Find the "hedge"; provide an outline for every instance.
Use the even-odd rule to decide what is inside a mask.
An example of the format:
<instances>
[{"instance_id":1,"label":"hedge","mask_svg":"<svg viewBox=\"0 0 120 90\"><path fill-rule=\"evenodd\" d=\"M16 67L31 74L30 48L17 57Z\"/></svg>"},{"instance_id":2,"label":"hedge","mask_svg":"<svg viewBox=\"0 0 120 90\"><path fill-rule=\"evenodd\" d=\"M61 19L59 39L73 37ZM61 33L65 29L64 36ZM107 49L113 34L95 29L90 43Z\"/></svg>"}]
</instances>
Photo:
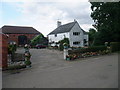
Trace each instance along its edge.
<instances>
[{"instance_id":1,"label":"hedge","mask_svg":"<svg viewBox=\"0 0 120 90\"><path fill-rule=\"evenodd\" d=\"M26 68L26 65L14 65L12 66L8 66L7 70L14 70L19 69Z\"/></svg>"},{"instance_id":2,"label":"hedge","mask_svg":"<svg viewBox=\"0 0 120 90\"><path fill-rule=\"evenodd\" d=\"M120 51L120 42L111 42L110 45L111 51L113 52Z\"/></svg>"},{"instance_id":3,"label":"hedge","mask_svg":"<svg viewBox=\"0 0 120 90\"><path fill-rule=\"evenodd\" d=\"M85 48L81 48L77 50L69 50L68 52L69 54L73 54L74 52L74 54L81 53L91 52L95 52L107 50L107 46L90 46L92 47Z\"/></svg>"}]
</instances>

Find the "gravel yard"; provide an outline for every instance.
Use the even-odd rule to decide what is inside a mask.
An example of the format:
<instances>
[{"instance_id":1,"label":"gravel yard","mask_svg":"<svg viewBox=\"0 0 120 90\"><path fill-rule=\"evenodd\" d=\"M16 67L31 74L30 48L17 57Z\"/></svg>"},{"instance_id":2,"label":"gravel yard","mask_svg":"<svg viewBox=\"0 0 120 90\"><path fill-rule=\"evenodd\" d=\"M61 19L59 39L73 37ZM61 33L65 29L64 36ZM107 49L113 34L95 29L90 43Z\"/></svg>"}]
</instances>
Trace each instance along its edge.
<instances>
[{"instance_id":1,"label":"gravel yard","mask_svg":"<svg viewBox=\"0 0 120 90\"><path fill-rule=\"evenodd\" d=\"M20 73L16 74L11 74L7 72L3 72L3 88L117 88L118 86L118 54L114 54L101 56L92 57L84 59L79 59L75 61L67 61L63 59L63 52L55 50L41 49L31 49L30 51L32 55L31 59L32 63L32 67L21 71ZM19 48L17 52L22 53L24 53L24 50Z\"/></svg>"}]
</instances>

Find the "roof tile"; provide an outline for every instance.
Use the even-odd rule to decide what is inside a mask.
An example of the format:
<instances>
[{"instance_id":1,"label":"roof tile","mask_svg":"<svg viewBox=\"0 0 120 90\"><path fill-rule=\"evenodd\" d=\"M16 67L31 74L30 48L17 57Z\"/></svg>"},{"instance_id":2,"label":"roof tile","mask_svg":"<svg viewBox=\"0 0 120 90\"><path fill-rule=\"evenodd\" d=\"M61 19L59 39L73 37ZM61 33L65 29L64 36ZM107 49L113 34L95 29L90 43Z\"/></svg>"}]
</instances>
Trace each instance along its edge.
<instances>
[{"instance_id":1,"label":"roof tile","mask_svg":"<svg viewBox=\"0 0 120 90\"><path fill-rule=\"evenodd\" d=\"M52 34L56 34L60 33L69 32L75 24L77 22L70 22L72 23L65 24L60 26L50 33L48 35Z\"/></svg>"},{"instance_id":2,"label":"roof tile","mask_svg":"<svg viewBox=\"0 0 120 90\"><path fill-rule=\"evenodd\" d=\"M39 34L41 33L32 27L28 27L16 26L3 26L2 28L2 32L6 34Z\"/></svg>"}]
</instances>

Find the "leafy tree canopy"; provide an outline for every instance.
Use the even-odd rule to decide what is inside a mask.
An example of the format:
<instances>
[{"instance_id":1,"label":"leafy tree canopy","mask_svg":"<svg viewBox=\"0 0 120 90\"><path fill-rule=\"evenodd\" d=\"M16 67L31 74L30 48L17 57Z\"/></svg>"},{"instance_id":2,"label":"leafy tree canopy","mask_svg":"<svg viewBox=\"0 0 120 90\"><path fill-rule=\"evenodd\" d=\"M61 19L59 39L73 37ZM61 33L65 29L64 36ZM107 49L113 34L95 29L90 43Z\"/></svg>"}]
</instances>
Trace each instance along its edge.
<instances>
[{"instance_id":1,"label":"leafy tree canopy","mask_svg":"<svg viewBox=\"0 0 120 90\"><path fill-rule=\"evenodd\" d=\"M89 31L88 35L89 33L89 42L90 46L94 44L96 32L96 30L92 28L90 28Z\"/></svg>"},{"instance_id":2,"label":"leafy tree canopy","mask_svg":"<svg viewBox=\"0 0 120 90\"><path fill-rule=\"evenodd\" d=\"M120 30L119 28L120 24L120 2L90 2L91 4L91 9L92 11L91 16L95 23L93 26L95 27L98 32L97 34L98 34L97 38L99 38L99 43L103 44L105 42L113 42L120 41L120 34L119 36Z\"/></svg>"},{"instance_id":3,"label":"leafy tree canopy","mask_svg":"<svg viewBox=\"0 0 120 90\"><path fill-rule=\"evenodd\" d=\"M31 45L42 44L47 44L47 38L46 38L41 34L38 35L31 40Z\"/></svg>"}]
</instances>

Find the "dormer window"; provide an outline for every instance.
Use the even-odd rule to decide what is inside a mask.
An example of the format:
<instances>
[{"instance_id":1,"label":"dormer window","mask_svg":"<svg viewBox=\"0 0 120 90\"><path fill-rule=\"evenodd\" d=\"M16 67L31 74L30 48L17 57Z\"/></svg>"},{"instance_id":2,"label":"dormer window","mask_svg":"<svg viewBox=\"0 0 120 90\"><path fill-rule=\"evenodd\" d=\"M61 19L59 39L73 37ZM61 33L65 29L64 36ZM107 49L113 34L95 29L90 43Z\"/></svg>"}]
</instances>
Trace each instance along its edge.
<instances>
[{"instance_id":1,"label":"dormer window","mask_svg":"<svg viewBox=\"0 0 120 90\"><path fill-rule=\"evenodd\" d=\"M80 35L80 32L73 32L73 35L76 36Z\"/></svg>"}]
</instances>

